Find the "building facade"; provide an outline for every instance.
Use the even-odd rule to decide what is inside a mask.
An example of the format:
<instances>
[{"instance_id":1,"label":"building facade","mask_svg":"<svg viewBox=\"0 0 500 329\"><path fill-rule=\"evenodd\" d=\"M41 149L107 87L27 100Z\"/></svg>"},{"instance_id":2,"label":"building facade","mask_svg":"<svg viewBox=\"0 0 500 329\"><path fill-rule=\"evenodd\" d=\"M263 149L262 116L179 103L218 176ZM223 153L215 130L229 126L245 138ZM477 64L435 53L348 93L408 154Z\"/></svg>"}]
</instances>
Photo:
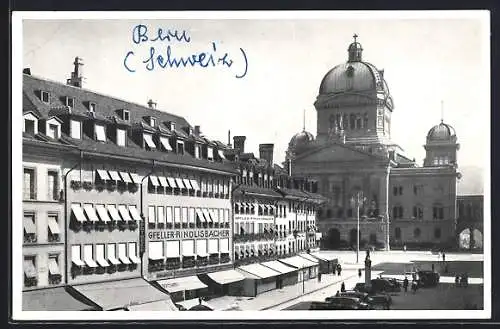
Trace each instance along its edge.
<instances>
[{"instance_id":1,"label":"building facade","mask_svg":"<svg viewBox=\"0 0 500 329\"><path fill-rule=\"evenodd\" d=\"M432 127L428 133L425 145L426 157L422 167L405 155L403 149L391 139L391 117L395 107L388 85L384 77L384 72L362 58L363 47L355 38L348 48L348 61L336 66L327 73L321 82L315 105L317 113L317 137L304 130L291 138L286 156L286 165L293 175L300 175L319 181L319 193L328 198L328 202L321 208L319 216L319 227L323 234L322 242L326 248L356 247L358 240L362 247L384 248L438 245L442 247L452 247L456 241L456 187L459 174L457 170L456 153L459 147L454 129L444 122Z\"/></svg>"}]
</instances>

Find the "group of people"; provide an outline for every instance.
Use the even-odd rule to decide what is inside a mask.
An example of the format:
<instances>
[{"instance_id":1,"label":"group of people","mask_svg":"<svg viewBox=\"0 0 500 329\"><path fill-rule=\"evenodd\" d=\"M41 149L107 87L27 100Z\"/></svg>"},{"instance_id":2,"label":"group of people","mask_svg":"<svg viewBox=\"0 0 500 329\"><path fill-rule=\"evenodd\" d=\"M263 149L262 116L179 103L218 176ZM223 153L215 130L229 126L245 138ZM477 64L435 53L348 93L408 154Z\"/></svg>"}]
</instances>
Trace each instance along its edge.
<instances>
[{"instance_id":1,"label":"group of people","mask_svg":"<svg viewBox=\"0 0 500 329\"><path fill-rule=\"evenodd\" d=\"M411 284L411 289L414 294L415 294L418 289L418 283L415 276L413 276ZM409 281L406 275L403 281L403 287L405 292L409 291L408 290L409 285Z\"/></svg>"},{"instance_id":2,"label":"group of people","mask_svg":"<svg viewBox=\"0 0 500 329\"><path fill-rule=\"evenodd\" d=\"M340 296L340 293L341 292L345 292L346 291L345 284L343 281L341 284L340 292L339 291L337 291L335 296L338 297Z\"/></svg>"},{"instance_id":3,"label":"group of people","mask_svg":"<svg viewBox=\"0 0 500 329\"><path fill-rule=\"evenodd\" d=\"M333 266L333 268L332 272L334 276L337 272L338 277L339 276L341 275L342 269L341 265L338 262L337 264Z\"/></svg>"}]
</instances>

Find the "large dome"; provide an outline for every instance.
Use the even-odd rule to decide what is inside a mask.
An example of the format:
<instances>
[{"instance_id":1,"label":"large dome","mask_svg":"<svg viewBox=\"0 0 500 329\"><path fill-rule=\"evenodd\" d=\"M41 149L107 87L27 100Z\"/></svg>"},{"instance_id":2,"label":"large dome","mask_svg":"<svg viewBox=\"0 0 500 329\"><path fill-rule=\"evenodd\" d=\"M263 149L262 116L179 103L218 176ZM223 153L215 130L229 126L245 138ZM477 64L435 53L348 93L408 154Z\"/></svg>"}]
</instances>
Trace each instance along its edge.
<instances>
[{"instance_id":1,"label":"large dome","mask_svg":"<svg viewBox=\"0 0 500 329\"><path fill-rule=\"evenodd\" d=\"M371 64L364 62L347 62L336 66L327 73L322 80L319 91L320 94L328 94L344 92L372 92L383 91L385 86L385 82L381 76L380 72Z\"/></svg>"},{"instance_id":2,"label":"large dome","mask_svg":"<svg viewBox=\"0 0 500 329\"><path fill-rule=\"evenodd\" d=\"M456 139L456 134L454 128L450 125L446 124L441 121L441 123L440 124L433 127L429 130L427 137L427 141L430 142L441 142L452 141L455 137Z\"/></svg>"}]
</instances>

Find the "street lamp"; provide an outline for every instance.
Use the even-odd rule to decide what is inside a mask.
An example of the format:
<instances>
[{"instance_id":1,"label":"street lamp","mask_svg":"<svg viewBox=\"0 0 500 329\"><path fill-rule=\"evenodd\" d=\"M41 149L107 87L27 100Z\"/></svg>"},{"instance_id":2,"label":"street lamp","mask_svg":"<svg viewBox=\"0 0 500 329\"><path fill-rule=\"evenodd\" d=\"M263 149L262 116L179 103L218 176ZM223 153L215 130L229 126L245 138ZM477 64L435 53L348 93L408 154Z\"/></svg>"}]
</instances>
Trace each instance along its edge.
<instances>
[{"instance_id":1,"label":"street lamp","mask_svg":"<svg viewBox=\"0 0 500 329\"><path fill-rule=\"evenodd\" d=\"M359 257L360 233L360 213L359 215L360 206L364 204L366 201L366 197L363 196L363 192L359 190L356 194L351 197L351 206L356 207L357 223L357 234L356 239L357 243L356 256L356 263L360 262L359 261Z\"/></svg>"}]
</instances>

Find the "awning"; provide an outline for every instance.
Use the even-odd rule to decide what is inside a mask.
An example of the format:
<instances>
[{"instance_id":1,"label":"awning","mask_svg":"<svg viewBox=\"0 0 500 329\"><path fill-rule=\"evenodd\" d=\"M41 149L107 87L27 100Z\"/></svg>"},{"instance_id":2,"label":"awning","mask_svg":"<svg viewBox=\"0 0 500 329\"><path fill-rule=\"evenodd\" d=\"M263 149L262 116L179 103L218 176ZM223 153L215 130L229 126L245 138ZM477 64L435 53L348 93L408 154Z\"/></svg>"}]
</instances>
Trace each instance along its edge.
<instances>
[{"instance_id":1,"label":"awning","mask_svg":"<svg viewBox=\"0 0 500 329\"><path fill-rule=\"evenodd\" d=\"M261 263L262 265L270 268L283 274L289 273L293 272L297 270L296 268L290 267L284 264L277 261L271 261L267 262Z\"/></svg>"},{"instance_id":2,"label":"awning","mask_svg":"<svg viewBox=\"0 0 500 329\"><path fill-rule=\"evenodd\" d=\"M239 269L249 273L263 279L280 275L281 273L271 269L267 267L257 263L256 264L252 264L241 266L240 265Z\"/></svg>"},{"instance_id":3,"label":"awning","mask_svg":"<svg viewBox=\"0 0 500 329\"><path fill-rule=\"evenodd\" d=\"M86 252L85 248L84 251L84 258L83 260L87 266L94 268L98 267L98 265L93 259L93 255ZM92 247L92 245L89 246ZM88 249L91 250L93 249Z\"/></svg>"},{"instance_id":4,"label":"awning","mask_svg":"<svg viewBox=\"0 0 500 329\"><path fill-rule=\"evenodd\" d=\"M138 211L136 206L135 205L131 205L130 207L129 205L129 209L132 219L136 221L141 221L141 217Z\"/></svg>"},{"instance_id":5,"label":"awning","mask_svg":"<svg viewBox=\"0 0 500 329\"><path fill-rule=\"evenodd\" d=\"M153 186L158 186L160 185L158 181L158 178L156 176L152 175L149 176L150 181Z\"/></svg>"},{"instance_id":6,"label":"awning","mask_svg":"<svg viewBox=\"0 0 500 329\"><path fill-rule=\"evenodd\" d=\"M22 294L22 310L25 311L97 311L101 309L98 306L88 301L86 303L75 298L66 291L64 287L58 287L56 288L43 289L39 290L25 291Z\"/></svg>"},{"instance_id":7,"label":"awning","mask_svg":"<svg viewBox=\"0 0 500 329\"><path fill-rule=\"evenodd\" d=\"M129 173L131 178L133 182L133 183L138 184L142 183L141 182L141 179L138 174L134 173Z\"/></svg>"},{"instance_id":8,"label":"awning","mask_svg":"<svg viewBox=\"0 0 500 329\"><path fill-rule=\"evenodd\" d=\"M36 278L37 276L37 272L35 267L32 261L30 260L24 260L24 271L25 275L29 278Z\"/></svg>"},{"instance_id":9,"label":"awning","mask_svg":"<svg viewBox=\"0 0 500 329\"><path fill-rule=\"evenodd\" d=\"M167 177L168 182L171 188L177 188L177 186L174 178L172 177Z\"/></svg>"},{"instance_id":10,"label":"awning","mask_svg":"<svg viewBox=\"0 0 500 329\"><path fill-rule=\"evenodd\" d=\"M279 259L279 261L288 265L298 268L304 268L316 266L319 264L317 262L313 262L302 257L298 256L294 256L292 257L281 259Z\"/></svg>"},{"instance_id":11,"label":"awning","mask_svg":"<svg viewBox=\"0 0 500 329\"><path fill-rule=\"evenodd\" d=\"M193 290L205 288L208 286L199 280L197 276L189 276L187 277L182 277L171 279L157 281L157 283L170 293L188 290Z\"/></svg>"},{"instance_id":12,"label":"awning","mask_svg":"<svg viewBox=\"0 0 500 329\"><path fill-rule=\"evenodd\" d=\"M231 269L232 270L228 270L210 273L207 274L211 279L217 283L222 285L240 281L244 280L245 277L243 275L236 271Z\"/></svg>"},{"instance_id":13,"label":"awning","mask_svg":"<svg viewBox=\"0 0 500 329\"><path fill-rule=\"evenodd\" d=\"M118 209L122 218L122 220L126 221L130 221L133 219L130 216L130 214L126 206L122 205L119 205Z\"/></svg>"},{"instance_id":14,"label":"awning","mask_svg":"<svg viewBox=\"0 0 500 329\"><path fill-rule=\"evenodd\" d=\"M48 225L49 229L52 234L60 234L60 231L59 226L55 218L51 217L49 217L48 220Z\"/></svg>"},{"instance_id":15,"label":"awning","mask_svg":"<svg viewBox=\"0 0 500 329\"><path fill-rule=\"evenodd\" d=\"M97 170L96 170L98 175L101 180L110 180L110 176L109 176L107 171L105 170L99 169Z\"/></svg>"},{"instance_id":16,"label":"awning","mask_svg":"<svg viewBox=\"0 0 500 329\"><path fill-rule=\"evenodd\" d=\"M124 172L120 172L120 175L122 179L125 183L133 183L133 182L130 175L128 174L130 173Z\"/></svg>"},{"instance_id":17,"label":"awning","mask_svg":"<svg viewBox=\"0 0 500 329\"><path fill-rule=\"evenodd\" d=\"M97 214L93 206L88 204L87 204L83 206L86 214L90 221L95 222L99 221L99 219L97 216Z\"/></svg>"},{"instance_id":18,"label":"awning","mask_svg":"<svg viewBox=\"0 0 500 329\"><path fill-rule=\"evenodd\" d=\"M117 171L113 171L109 170L108 172L112 180L121 181L121 178Z\"/></svg>"},{"instance_id":19,"label":"awning","mask_svg":"<svg viewBox=\"0 0 500 329\"><path fill-rule=\"evenodd\" d=\"M167 138L163 137L160 137L160 141L163 147L168 151L173 151Z\"/></svg>"},{"instance_id":20,"label":"awning","mask_svg":"<svg viewBox=\"0 0 500 329\"><path fill-rule=\"evenodd\" d=\"M108 217L108 212L104 206L105 205L96 205L96 209L100 219L104 222L109 222L110 220L109 215Z\"/></svg>"},{"instance_id":21,"label":"awning","mask_svg":"<svg viewBox=\"0 0 500 329\"><path fill-rule=\"evenodd\" d=\"M207 221L212 221L212 218L211 218L209 213L207 209L205 208L200 209L202 210L204 216Z\"/></svg>"},{"instance_id":22,"label":"awning","mask_svg":"<svg viewBox=\"0 0 500 329\"><path fill-rule=\"evenodd\" d=\"M334 254L316 253L311 253L312 256L317 258L321 260L328 261L338 260L338 259Z\"/></svg>"},{"instance_id":23,"label":"awning","mask_svg":"<svg viewBox=\"0 0 500 329\"><path fill-rule=\"evenodd\" d=\"M218 155L219 155L221 159L226 159L223 153L223 150L218 150Z\"/></svg>"},{"instance_id":24,"label":"awning","mask_svg":"<svg viewBox=\"0 0 500 329\"><path fill-rule=\"evenodd\" d=\"M147 134L143 134L143 136L144 140L148 147L153 149L157 147L156 146L155 143L154 143L151 135Z\"/></svg>"},{"instance_id":25,"label":"awning","mask_svg":"<svg viewBox=\"0 0 500 329\"><path fill-rule=\"evenodd\" d=\"M302 254L298 254L299 256L304 258L310 261L315 263L319 263L319 260L318 259L314 257L309 254L305 253L300 253Z\"/></svg>"},{"instance_id":26,"label":"awning","mask_svg":"<svg viewBox=\"0 0 500 329\"><path fill-rule=\"evenodd\" d=\"M200 190L200 188L197 181L193 179L190 179L191 186L192 186L194 190Z\"/></svg>"},{"instance_id":27,"label":"awning","mask_svg":"<svg viewBox=\"0 0 500 329\"><path fill-rule=\"evenodd\" d=\"M119 214L118 211L114 205L107 205L107 208L111 216L112 220L117 221L121 221L122 219Z\"/></svg>"},{"instance_id":28,"label":"awning","mask_svg":"<svg viewBox=\"0 0 500 329\"><path fill-rule=\"evenodd\" d=\"M59 266L57 263L56 259L52 258L50 258L48 264L48 270L50 275L60 275L61 273Z\"/></svg>"},{"instance_id":29,"label":"awning","mask_svg":"<svg viewBox=\"0 0 500 329\"><path fill-rule=\"evenodd\" d=\"M32 219L30 218L25 217L23 221L24 225L24 230L25 230L27 234L36 234L36 226Z\"/></svg>"},{"instance_id":30,"label":"awning","mask_svg":"<svg viewBox=\"0 0 500 329\"><path fill-rule=\"evenodd\" d=\"M167 299L159 301L142 304L129 306L127 309L130 311L179 311L179 309L178 309L170 298L167 298Z\"/></svg>"},{"instance_id":31,"label":"awning","mask_svg":"<svg viewBox=\"0 0 500 329\"><path fill-rule=\"evenodd\" d=\"M184 184L184 186L188 189L193 189L193 187L192 187L189 179L187 179L183 178L182 180Z\"/></svg>"},{"instance_id":32,"label":"awning","mask_svg":"<svg viewBox=\"0 0 500 329\"><path fill-rule=\"evenodd\" d=\"M108 267L109 265L109 264L105 258L103 253L101 254L97 254L96 256L96 260L99 265L99 266L104 267ZM120 264L119 263L117 260L117 264L114 265Z\"/></svg>"},{"instance_id":33,"label":"awning","mask_svg":"<svg viewBox=\"0 0 500 329\"><path fill-rule=\"evenodd\" d=\"M75 265L80 266L80 267L85 265L85 264L80 258L80 254L78 253L72 252L72 261Z\"/></svg>"},{"instance_id":34,"label":"awning","mask_svg":"<svg viewBox=\"0 0 500 329\"><path fill-rule=\"evenodd\" d=\"M182 189L186 188L188 188L184 186L183 181L181 178L175 178L175 181L178 187Z\"/></svg>"},{"instance_id":35,"label":"awning","mask_svg":"<svg viewBox=\"0 0 500 329\"><path fill-rule=\"evenodd\" d=\"M121 249L122 248L119 248L118 253L118 258L122 263L127 265L132 263L131 262L130 259L127 257L125 248Z\"/></svg>"},{"instance_id":36,"label":"awning","mask_svg":"<svg viewBox=\"0 0 500 329\"><path fill-rule=\"evenodd\" d=\"M71 207L72 211L74 214L76 219L80 222L85 222L86 220L86 218L80 205L78 204L72 204Z\"/></svg>"},{"instance_id":37,"label":"awning","mask_svg":"<svg viewBox=\"0 0 500 329\"><path fill-rule=\"evenodd\" d=\"M158 180L159 180L161 186L166 187L170 187L168 183L166 178L163 176L158 176Z\"/></svg>"},{"instance_id":38,"label":"awning","mask_svg":"<svg viewBox=\"0 0 500 329\"><path fill-rule=\"evenodd\" d=\"M155 288L142 278L134 278L134 279L110 281L100 283L80 285L71 287L98 305L104 310L110 310L123 308L127 308L131 305L144 304L151 302L161 301L170 298L165 293Z\"/></svg>"},{"instance_id":39,"label":"awning","mask_svg":"<svg viewBox=\"0 0 500 329\"><path fill-rule=\"evenodd\" d=\"M139 258L134 254L129 254L129 257L132 262L136 264L140 264L141 262Z\"/></svg>"}]
</instances>

